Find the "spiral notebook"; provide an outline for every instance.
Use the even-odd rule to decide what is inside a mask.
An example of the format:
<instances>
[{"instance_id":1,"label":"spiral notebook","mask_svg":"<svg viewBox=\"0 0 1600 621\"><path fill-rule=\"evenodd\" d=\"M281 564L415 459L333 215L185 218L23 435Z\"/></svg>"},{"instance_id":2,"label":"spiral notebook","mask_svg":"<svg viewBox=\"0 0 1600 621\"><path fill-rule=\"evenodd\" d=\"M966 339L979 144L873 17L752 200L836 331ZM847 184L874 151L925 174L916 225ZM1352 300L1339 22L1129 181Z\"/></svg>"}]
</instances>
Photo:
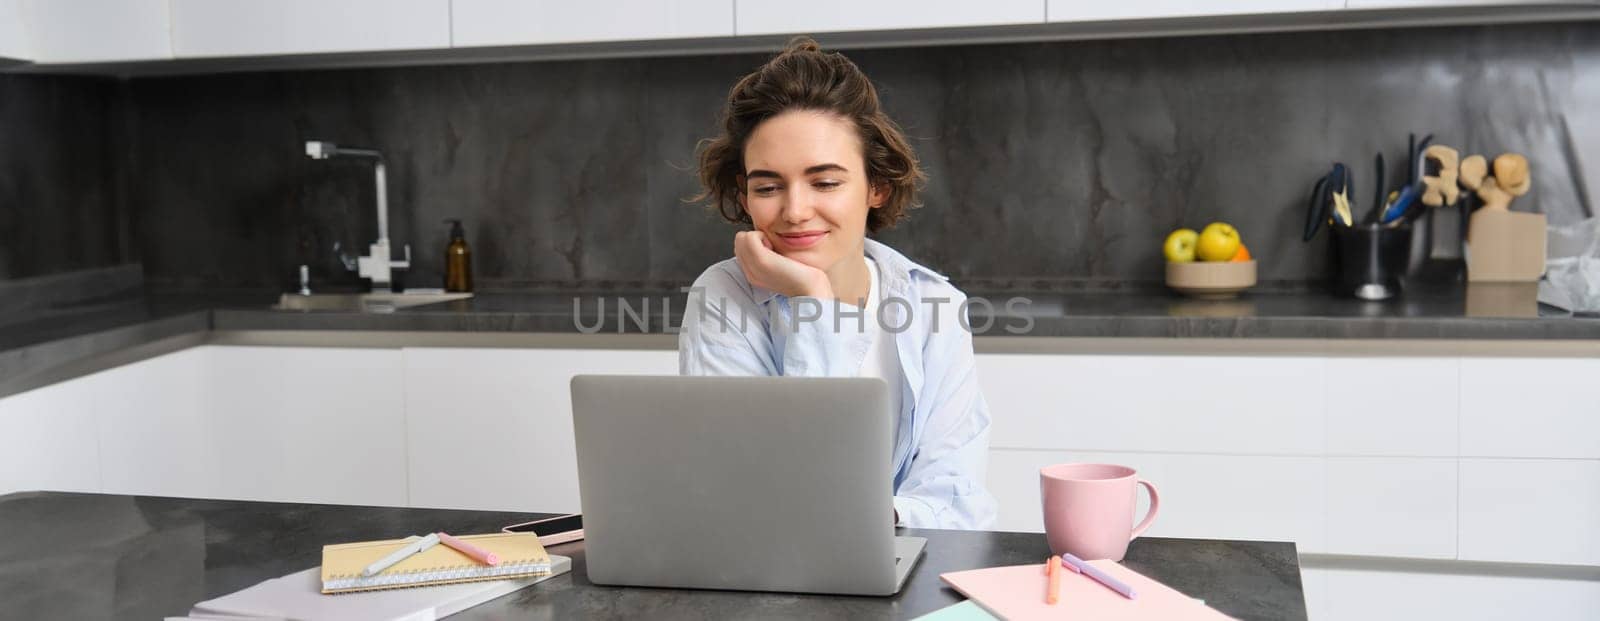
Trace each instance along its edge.
<instances>
[{"instance_id":1,"label":"spiral notebook","mask_svg":"<svg viewBox=\"0 0 1600 621\"><path fill-rule=\"evenodd\" d=\"M500 557L501 562L494 566L485 565L446 545L438 545L416 554L373 576L361 576L363 569L372 563L407 545L408 541L403 539L328 545L323 548L321 579L323 593L340 593L489 580L501 580L551 574L552 561L534 533L496 533L458 537Z\"/></svg>"}]
</instances>

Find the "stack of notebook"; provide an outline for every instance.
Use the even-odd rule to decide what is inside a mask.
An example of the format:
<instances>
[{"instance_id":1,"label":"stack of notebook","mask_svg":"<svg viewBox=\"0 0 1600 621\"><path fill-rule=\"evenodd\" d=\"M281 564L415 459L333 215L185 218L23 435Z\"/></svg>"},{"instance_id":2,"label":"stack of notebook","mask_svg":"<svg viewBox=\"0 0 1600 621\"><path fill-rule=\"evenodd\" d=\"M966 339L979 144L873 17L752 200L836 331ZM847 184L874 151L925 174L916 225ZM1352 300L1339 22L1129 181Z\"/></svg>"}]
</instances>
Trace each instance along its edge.
<instances>
[{"instance_id":1,"label":"stack of notebook","mask_svg":"<svg viewBox=\"0 0 1600 621\"><path fill-rule=\"evenodd\" d=\"M225 596L196 604L188 616L194 619L316 619L421 621L445 617L571 570L571 558L546 554L535 535L518 533L459 537L498 556L502 562L493 566L482 564L447 546L437 545L372 576L362 576L362 570L369 564L409 544L408 540L381 541L324 546L322 566L270 580Z\"/></svg>"},{"instance_id":2,"label":"stack of notebook","mask_svg":"<svg viewBox=\"0 0 1600 621\"><path fill-rule=\"evenodd\" d=\"M532 577L550 573L552 564L535 533L496 534L462 536L458 538L498 556L501 561L495 566L486 565L446 545L437 545L415 554L372 576L363 576L363 568L408 545L410 540L393 540L329 545L324 547L321 574L323 593L336 593L524 577Z\"/></svg>"}]
</instances>

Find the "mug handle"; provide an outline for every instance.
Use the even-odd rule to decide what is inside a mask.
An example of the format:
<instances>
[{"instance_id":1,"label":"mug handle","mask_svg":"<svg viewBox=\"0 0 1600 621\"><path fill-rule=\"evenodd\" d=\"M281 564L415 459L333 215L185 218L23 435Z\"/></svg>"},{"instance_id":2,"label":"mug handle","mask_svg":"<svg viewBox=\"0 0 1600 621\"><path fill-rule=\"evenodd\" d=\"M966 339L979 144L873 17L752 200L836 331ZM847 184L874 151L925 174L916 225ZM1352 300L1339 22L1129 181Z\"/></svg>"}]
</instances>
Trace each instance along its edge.
<instances>
[{"instance_id":1,"label":"mug handle","mask_svg":"<svg viewBox=\"0 0 1600 621\"><path fill-rule=\"evenodd\" d=\"M1159 496L1156 487L1149 481L1142 479L1137 479L1137 483L1145 487L1149 495L1150 501L1147 513L1143 520L1134 528L1130 537L1130 541L1139 536L1148 529L1151 525L1158 512L1159 506Z\"/></svg>"}]
</instances>

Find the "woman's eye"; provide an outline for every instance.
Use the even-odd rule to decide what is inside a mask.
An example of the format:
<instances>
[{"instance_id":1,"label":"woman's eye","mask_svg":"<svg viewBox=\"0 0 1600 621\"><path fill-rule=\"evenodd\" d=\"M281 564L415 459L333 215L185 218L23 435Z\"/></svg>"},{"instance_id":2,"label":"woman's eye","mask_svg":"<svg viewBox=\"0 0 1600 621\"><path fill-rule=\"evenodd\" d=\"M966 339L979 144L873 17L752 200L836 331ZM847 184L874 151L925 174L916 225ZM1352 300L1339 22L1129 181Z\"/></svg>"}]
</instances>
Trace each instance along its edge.
<instances>
[{"instance_id":1,"label":"woman's eye","mask_svg":"<svg viewBox=\"0 0 1600 621\"><path fill-rule=\"evenodd\" d=\"M758 186L752 189L752 193L759 195L765 196L773 194L778 190L778 186L774 185L765 185L761 186Z\"/></svg>"},{"instance_id":2,"label":"woman's eye","mask_svg":"<svg viewBox=\"0 0 1600 621\"><path fill-rule=\"evenodd\" d=\"M832 190L843 184L837 181L833 181L818 181L813 184L818 190Z\"/></svg>"}]
</instances>

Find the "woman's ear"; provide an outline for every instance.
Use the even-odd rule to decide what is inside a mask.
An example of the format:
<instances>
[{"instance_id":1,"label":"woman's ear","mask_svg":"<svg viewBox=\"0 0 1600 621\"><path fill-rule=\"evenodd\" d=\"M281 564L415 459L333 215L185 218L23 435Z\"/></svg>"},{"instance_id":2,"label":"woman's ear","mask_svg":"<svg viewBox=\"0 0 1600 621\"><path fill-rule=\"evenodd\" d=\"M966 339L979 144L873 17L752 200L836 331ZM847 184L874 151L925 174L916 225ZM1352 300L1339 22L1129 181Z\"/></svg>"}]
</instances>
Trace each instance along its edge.
<instances>
[{"instance_id":1,"label":"woman's ear","mask_svg":"<svg viewBox=\"0 0 1600 621\"><path fill-rule=\"evenodd\" d=\"M873 209L881 207L887 202L892 192L887 183L875 183L870 186L869 193L867 198L868 206Z\"/></svg>"}]
</instances>

